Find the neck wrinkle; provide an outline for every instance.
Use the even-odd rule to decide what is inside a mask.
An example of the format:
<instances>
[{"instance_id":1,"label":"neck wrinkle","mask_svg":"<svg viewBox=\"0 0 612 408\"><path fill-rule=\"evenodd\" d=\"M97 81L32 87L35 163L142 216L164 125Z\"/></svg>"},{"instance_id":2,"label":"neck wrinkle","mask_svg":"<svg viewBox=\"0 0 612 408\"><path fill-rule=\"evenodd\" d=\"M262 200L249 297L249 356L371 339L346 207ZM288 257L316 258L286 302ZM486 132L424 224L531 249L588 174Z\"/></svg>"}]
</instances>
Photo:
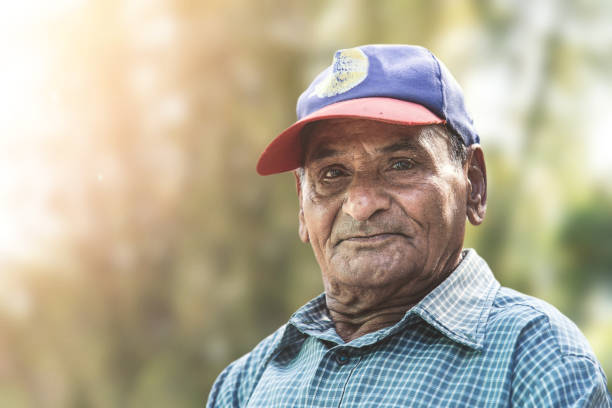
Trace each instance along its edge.
<instances>
[{"instance_id":1,"label":"neck wrinkle","mask_svg":"<svg viewBox=\"0 0 612 408\"><path fill-rule=\"evenodd\" d=\"M335 327L337 334L346 342L348 342L369 333L388 327L392 326L401 320L408 311L417 303L411 302L404 305L398 305L354 315L355 314L345 314L328 307L329 313Z\"/></svg>"}]
</instances>

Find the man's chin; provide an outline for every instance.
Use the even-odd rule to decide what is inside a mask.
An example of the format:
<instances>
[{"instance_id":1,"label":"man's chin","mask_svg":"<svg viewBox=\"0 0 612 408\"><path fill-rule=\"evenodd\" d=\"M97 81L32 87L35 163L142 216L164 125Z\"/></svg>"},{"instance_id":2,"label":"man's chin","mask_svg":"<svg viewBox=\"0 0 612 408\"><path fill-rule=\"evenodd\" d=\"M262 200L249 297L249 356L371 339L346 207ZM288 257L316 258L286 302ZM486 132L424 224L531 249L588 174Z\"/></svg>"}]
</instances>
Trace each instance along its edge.
<instances>
[{"instance_id":1,"label":"man's chin","mask_svg":"<svg viewBox=\"0 0 612 408\"><path fill-rule=\"evenodd\" d=\"M414 259L401 258L401 259L396 258L391 262L385 257L380 254L358 254L340 263L335 262L331 265L332 269L331 271L333 276L338 283L350 286L365 288L377 288L384 287L406 281L418 268Z\"/></svg>"}]
</instances>

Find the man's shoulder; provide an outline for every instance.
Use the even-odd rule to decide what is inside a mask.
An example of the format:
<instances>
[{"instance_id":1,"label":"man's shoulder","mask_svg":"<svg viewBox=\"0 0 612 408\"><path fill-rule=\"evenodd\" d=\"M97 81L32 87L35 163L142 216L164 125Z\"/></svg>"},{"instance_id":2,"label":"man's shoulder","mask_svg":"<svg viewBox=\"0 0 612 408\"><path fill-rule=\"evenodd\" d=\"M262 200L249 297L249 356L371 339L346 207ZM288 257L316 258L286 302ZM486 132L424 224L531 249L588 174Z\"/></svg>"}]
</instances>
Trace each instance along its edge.
<instances>
[{"instance_id":1,"label":"man's shoulder","mask_svg":"<svg viewBox=\"0 0 612 408\"><path fill-rule=\"evenodd\" d=\"M587 340L578 327L566 316L555 307L544 300L527 295L506 287L501 287L493 303L487 326L493 330L500 330L508 333L514 333L518 335L517 340L524 342L531 338L535 343L544 342L562 356L567 356L571 355L587 357L596 361L592 350Z\"/></svg>"},{"instance_id":2,"label":"man's shoulder","mask_svg":"<svg viewBox=\"0 0 612 408\"><path fill-rule=\"evenodd\" d=\"M267 363L274 353L285 332L287 325L283 325L256 345L251 351L234 361L224 369L222 373L217 377L209 396L207 407L220 406L230 406L239 405L248 398L262 373Z\"/></svg>"},{"instance_id":3,"label":"man's shoulder","mask_svg":"<svg viewBox=\"0 0 612 408\"><path fill-rule=\"evenodd\" d=\"M285 333L287 325L285 324L262 340L250 351L230 364L227 369L231 369L236 372L245 372L248 374L253 374L261 364L265 364L274 353Z\"/></svg>"},{"instance_id":4,"label":"man's shoulder","mask_svg":"<svg viewBox=\"0 0 612 408\"><path fill-rule=\"evenodd\" d=\"M492 306L487 325L489 339L494 354L500 351L495 346L506 347L511 356L512 401L515 406L575 406L606 407L610 406L610 397L606 387L606 377L587 340L576 325L551 304L508 288L501 287Z\"/></svg>"}]
</instances>

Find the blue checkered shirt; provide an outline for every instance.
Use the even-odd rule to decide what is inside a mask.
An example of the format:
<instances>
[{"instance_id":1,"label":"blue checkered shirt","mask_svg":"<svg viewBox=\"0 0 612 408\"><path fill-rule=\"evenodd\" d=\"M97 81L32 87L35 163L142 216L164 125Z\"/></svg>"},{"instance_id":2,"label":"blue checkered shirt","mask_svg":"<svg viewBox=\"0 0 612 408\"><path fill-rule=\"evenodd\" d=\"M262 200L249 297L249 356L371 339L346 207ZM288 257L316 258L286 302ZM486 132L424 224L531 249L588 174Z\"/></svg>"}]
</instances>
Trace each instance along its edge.
<instances>
[{"instance_id":1,"label":"blue checkered shirt","mask_svg":"<svg viewBox=\"0 0 612 408\"><path fill-rule=\"evenodd\" d=\"M251 352L229 365L218 377L209 396L207 407L509 407L611 407L612 403L605 376L586 340L574 324L553 307L542 301L500 286L484 260L473 250L467 250L461 263L451 275L410 310L397 324L365 335L346 343L339 337L327 312L324 295L319 296L298 310L285 325L260 343Z\"/></svg>"}]
</instances>

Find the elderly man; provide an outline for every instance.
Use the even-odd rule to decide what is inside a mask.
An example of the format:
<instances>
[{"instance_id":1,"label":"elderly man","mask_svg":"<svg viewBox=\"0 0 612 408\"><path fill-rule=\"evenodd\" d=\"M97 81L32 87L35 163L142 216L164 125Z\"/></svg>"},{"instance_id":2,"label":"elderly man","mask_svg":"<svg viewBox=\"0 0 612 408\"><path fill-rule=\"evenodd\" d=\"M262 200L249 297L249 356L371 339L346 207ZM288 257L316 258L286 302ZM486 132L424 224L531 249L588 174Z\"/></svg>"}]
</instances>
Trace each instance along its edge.
<instances>
[{"instance_id":1,"label":"elderly man","mask_svg":"<svg viewBox=\"0 0 612 408\"><path fill-rule=\"evenodd\" d=\"M482 222L486 212L487 182L484 157L479 138L464 105L462 91L445 66L425 48L400 45L372 45L337 51L331 66L321 73L301 96L297 104L298 121L274 139L261 156L256 170L263 175L295 170L299 201L299 237L311 245L322 274L324 293L301 308L282 327L221 373L209 396L208 407L525 407L609 407L611 400L603 372L587 342L575 325L549 304L500 286L484 260L472 249L463 250L466 217L475 226Z\"/></svg>"}]
</instances>

